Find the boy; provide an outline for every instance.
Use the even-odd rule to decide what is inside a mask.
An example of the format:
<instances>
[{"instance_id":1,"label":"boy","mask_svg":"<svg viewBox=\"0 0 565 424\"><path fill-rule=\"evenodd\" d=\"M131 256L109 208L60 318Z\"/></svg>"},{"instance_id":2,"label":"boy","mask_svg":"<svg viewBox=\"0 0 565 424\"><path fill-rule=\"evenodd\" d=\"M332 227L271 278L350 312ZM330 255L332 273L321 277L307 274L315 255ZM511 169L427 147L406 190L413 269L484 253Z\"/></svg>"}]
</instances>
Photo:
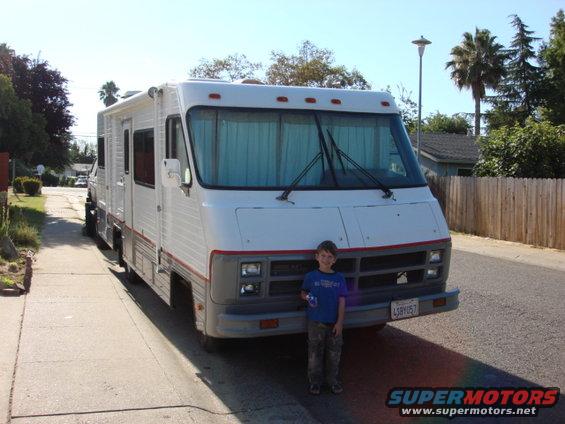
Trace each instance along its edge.
<instances>
[{"instance_id":1,"label":"boy","mask_svg":"<svg viewBox=\"0 0 565 424\"><path fill-rule=\"evenodd\" d=\"M308 321L308 363L309 393L315 395L320 394L320 390L323 380L324 356L325 358L325 378L333 394L339 394L344 390L338 380L339 364L342 345L342 334L345 311L345 298L347 294L347 289L344 277L341 273L335 272L332 268L336 261L337 247L332 241L327 240L321 243L317 248L315 257L319 265L319 269L306 274L301 290L301 298L308 301L307 317Z\"/></svg>"}]
</instances>

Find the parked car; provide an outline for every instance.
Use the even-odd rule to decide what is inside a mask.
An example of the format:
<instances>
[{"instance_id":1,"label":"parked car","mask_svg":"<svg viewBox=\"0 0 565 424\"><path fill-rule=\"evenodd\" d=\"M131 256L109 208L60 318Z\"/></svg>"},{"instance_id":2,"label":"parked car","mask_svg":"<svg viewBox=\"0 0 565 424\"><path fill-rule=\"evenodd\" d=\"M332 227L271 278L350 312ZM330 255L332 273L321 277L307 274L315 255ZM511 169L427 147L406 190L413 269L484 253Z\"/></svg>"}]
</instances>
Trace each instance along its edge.
<instances>
[{"instance_id":1,"label":"parked car","mask_svg":"<svg viewBox=\"0 0 565 424\"><path fill-rule=\"evenodd\" d=\"M87 187L87 177L85 176L79 176L76 180L74 184L74 187L78 187L85 188Z\"/></svg>"}]
</instances>

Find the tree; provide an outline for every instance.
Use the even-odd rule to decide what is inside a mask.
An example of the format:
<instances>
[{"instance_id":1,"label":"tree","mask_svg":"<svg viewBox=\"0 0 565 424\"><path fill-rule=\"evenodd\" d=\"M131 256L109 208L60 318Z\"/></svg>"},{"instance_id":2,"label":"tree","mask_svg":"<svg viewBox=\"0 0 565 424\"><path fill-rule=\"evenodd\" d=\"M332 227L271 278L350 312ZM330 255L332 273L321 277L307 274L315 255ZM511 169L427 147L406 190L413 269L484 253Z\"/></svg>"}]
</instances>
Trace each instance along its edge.
<instances>
[{"instance_id":1,"label":"tree","mask_svg":"<svg viewBox=\"0 0 565 424\"><path fill-rule=\"evenodd\" d=\"M100 98L103 102L106 107L110 106L118 101L117 94L120 90L117 86L114 81L108 81L102 85L98 93Z\"/></svg>"},{"instance_id":2,"label":"tree","mask_svg":"<svg viewBox=\"0 0 565 424\"><path fill-rule=\"evenodd\" d=\"M50 68L48 62L37 60L33 61L26 56L18 56L4 44L0 50L4 58L10 57L10 60L3 60L0 72L8 75L11 79L14 91L19 98L30 100L32 113L42 115L45 120L45 130L49 137L48 143L42 151L38 146L31 153L30 165L40 163L57 168L63 167L68 162L68 148L70 137L69 128L73 125L74 119L69 110L71 104L68 98L68 92L66 87L67 81L58 70Z\"/></svg>"},{"instance_id":3,"label":"tree","mask_svg":"<svg viewBox=\"0 0 565 424\"><path fill-rule=\"evenodd\" d=\"M422 132L444 133L459 134L467 134L471 126L465 117L459 114L455 114L450 117L446 115L442 114L437 110L436 113L426 118L422 126Z\"/></svg>"},{"instance_id":4,"label":"tree","mask_svg":"<svg viewBox=\"0 0 565 424\"><path fill-rule=\"evenodd\" d=\"M333 52L328 49L317 48L311 41L304 41L300 47L297 55L287 55L279 51L271 51L271 57L272 63L266 71L267 83L275 85L322 87L358 89L370 89L370 86L361 73L354 68L350 71L344 66L335 66Z\"/></svg>"},{"instance_id":5,"label":"tree","mask_svg":"<svg viewBox=\"0 0 565 424\"><path fill-rule=\"evenodd\" d=\"M565 124L565 84L565 13L560 9L552 19L549 43L541 48L540 54L545 72L545 77L543 83L545 90L545 103L542 112L542 116L548 119L555 124Z\"/></svg>"},{"instance_id":6,"label":"tree","mask_svg":"<svg viewBox=\"0 0 565 424\"><path fill-rule=\"evenodd\" d=\"M41 114L32 113L31 102L17 97L9 77L5 75L0 75L0 151L10 152L10 156L25 161L23 162L30 163L34 151L39 150L45 150L48 140L48 136L45 130L46 121Z\"/></svg>"},{"instance_id":7,"label":"tree","mask_svg":"<svg viewBox=\"0 0 565 424\"><path fill-rule=\"evenodd\" d=\"M502 127L491 132L488 137L484 137L479 143L481 158L476 164L474 172L479 176L498 176L528 178L565 178L565 125L555 126L547 121L537 122L532 118L528 118L523 128L517 124L512 127Z\"/></svg>"},{"instance_id":8,"label":"tree","mask_svg":"<svg viewBox=\"0 0 565 424\"><path fill-rule=\"evenodd\" d=\"M486 88L496 88L505 73L504 64L505 56L502 45L496 42L496 37L491 35L490 31L476 28L474 37L470 32L464 32L462 42L451 50L452 60L446 63L446 69L451 69L451 78L459 89L467 88L471 90L475 105L475 137L480 138L480 104L485 95Z\"/></svg>"},{"instance_id":9,"label":"tree","mask_svg":"<svg viewBox=\"0 0 565 424\"><path fill-rule=\"evenodd\" d=\"M95 147L87 142L82 142L80 143L75 140L71 144L69 148L69 159L71 163L92 163L95 161L97 152Z\"/></svg>"},{"instance_id":10,"label":"tree","mask_svg":"<svg viewBox=\"0 0 565 424\"><path fill-rule=\"evenodd\" d=\"M249 61L245 55L235 53L223 59L213 59L211 60L201 59L200 64L189 71L192 78L200 78L223 79L230 81L241 79L256 78L255 73L258 70L263 66L259 63L253 63Z\"/></svg>"},{"instance_id":11,"label":"tree","mask_svg":"<svg viewBox=\"0 0 565 424\"><path fill-rule=\"evenodd\" d=\"M541 86L542 72L541 68L530 63L536 56L532 43L541 39L531 35L535 33L527 29L529 27L516 15L512 15L512 24L515 28L516 32L509 50L507 51L508 61L506 65L507 73L496 90L498 95L490 97L489 102L494 106L487 114L489 129L499 128L504 125L512 126L516 123L523 125L528 117L534 115L537 108L541 102Z\"/></svg>"}]
</instances>

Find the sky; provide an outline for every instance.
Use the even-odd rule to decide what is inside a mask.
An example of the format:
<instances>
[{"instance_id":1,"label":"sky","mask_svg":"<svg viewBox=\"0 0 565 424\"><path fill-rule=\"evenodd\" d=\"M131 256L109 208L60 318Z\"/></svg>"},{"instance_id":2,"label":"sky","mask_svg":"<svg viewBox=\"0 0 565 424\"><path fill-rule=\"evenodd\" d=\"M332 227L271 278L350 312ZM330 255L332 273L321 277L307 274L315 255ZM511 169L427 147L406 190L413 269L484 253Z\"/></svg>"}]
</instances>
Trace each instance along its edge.
<instances>
[{"instance_id":1,"label":"sky","mask_svg":"<svg viewBox=\"0 0 565 424\"><path fill-rule=\"evenodd\" d=\"M565 9L565 0L428 0L424 1L394 0L243 0L237 1L151 0L71 0L3 0L1 8L0 43L4 42L18 54L46 60L68 80L68 91L76 121L71 130L76 139L94 141L96 130L96 113L104 107L97 93L103 82L114 80L123 93L129 90L143 90L165 82L187 80L190 69L198 65L201 59L221 58L234 53L245 54L250 61L268 64L272 50L295 54L303 40L309 40L319 47L333 50L336 64L358 69L376 91L389 86L395 96L399 95L398 87L405 87L414 101L418 100L418 53L411 41L423 36L432 42L425 50L423 61L422 118L437 111L448 115L473 112L474 106L470 91L459 91L452 82L444 64L449 61L451 48L460 43L464 31L474 32L476 27L489 29L501 44L508 47L514 34L509 15L517 14L538 37L548 40L551 20L560 8Z\"/></svg>"}]
</instances>

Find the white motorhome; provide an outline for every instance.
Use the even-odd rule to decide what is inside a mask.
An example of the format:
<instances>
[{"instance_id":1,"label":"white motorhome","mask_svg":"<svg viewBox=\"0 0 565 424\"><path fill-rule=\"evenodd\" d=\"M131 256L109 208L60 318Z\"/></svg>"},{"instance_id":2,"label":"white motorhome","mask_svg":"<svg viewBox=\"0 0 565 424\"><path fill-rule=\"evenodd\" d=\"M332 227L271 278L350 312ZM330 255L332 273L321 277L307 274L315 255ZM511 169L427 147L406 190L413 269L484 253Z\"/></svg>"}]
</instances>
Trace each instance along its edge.
<instances>
[{"instance_id":1,"label":"white motorhome","mask_svg":"<svg viewBox=\"0 0 565 424\"><path fill-rule=\"evenodd\" d=\"M420 170L394 100L389 93L191 80L152 88L106 108L98 114L99 150L95 208L98 236L117 251L131 278L139 276L168 304L174 306L178 296L191 292L196 327L206 344L217 338L241 338L304 332L306 328L305 303L298 296L304 274L316 267L313 257L315 247L323 240L334 240L340 252L335 269L345 274L348 292L345 327L383 325L388 321L454 310L458 305L458 289L446 290L450 259L451 241L445 219Z\"/></svg>"}]
</instances>

